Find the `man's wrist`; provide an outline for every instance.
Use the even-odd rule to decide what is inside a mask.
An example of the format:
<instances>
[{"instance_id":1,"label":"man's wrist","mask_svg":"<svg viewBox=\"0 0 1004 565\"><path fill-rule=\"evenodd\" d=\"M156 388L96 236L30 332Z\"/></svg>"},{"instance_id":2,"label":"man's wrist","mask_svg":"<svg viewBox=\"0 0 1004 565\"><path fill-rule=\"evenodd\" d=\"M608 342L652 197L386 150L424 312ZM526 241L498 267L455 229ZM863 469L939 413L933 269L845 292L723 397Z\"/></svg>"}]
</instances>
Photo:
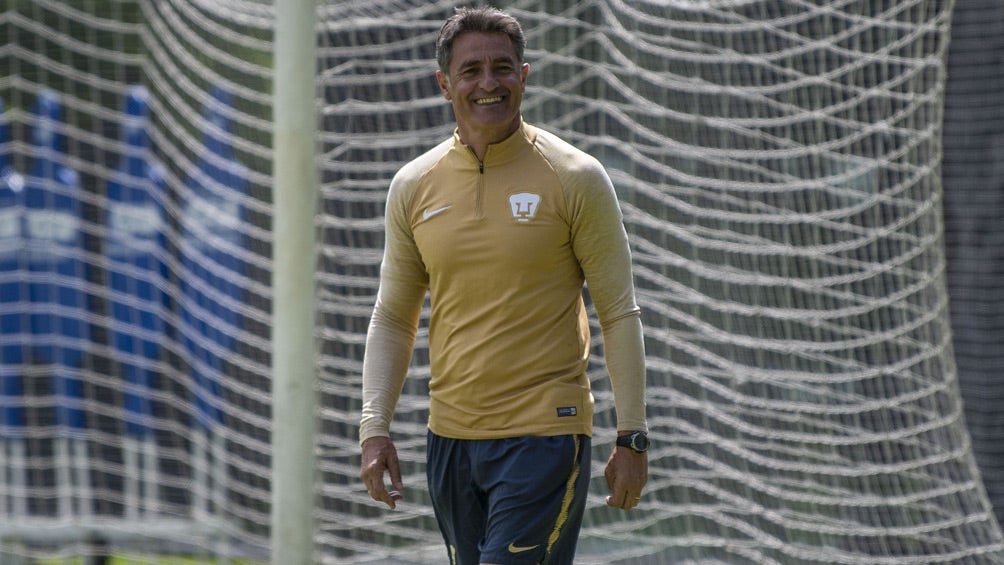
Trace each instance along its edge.
<instances>
[{"instance_id":1,"label":"man's wrist","mask_svg":"<svg viewBox=\"0 0 1004 565\"><path fill-rule=\"evenodd\" d=\"M374 431L370 431L370 432L360 436L359 445L361 448L369 439L376 439L381 438L386 439L390 439L390 435L389 432Z\"/></svg>"},{"instance_id":2,"label":"man's wrist","mask_svg":"<svg viewBox=\"0 0 1004 565\"><path fill-rule=\"evenodd\" d=\"M624 447L629 449L636 453L646 453L649 447L649 441L647 433L643 431L618 431L618 437L615 444L619 447Z\"/></svg>"}]
</instances>

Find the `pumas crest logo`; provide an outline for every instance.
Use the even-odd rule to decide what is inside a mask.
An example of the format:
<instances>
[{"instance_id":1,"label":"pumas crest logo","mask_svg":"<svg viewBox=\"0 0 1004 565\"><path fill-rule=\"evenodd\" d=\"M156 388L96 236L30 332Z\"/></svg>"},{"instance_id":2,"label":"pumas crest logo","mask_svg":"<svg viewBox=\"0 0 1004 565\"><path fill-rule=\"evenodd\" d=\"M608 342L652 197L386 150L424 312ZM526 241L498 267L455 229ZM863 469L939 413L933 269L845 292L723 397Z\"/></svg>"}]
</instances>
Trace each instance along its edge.
<instances>
[{"instance_id":1,"label":"pumas crest logo","mask_svg":"<svg viewBox=\"0 0 1004 565\"><path fill-rule=\"evenodd\" d=\"M509 200L512 216L519 222L529 222L536 214L540 199L539 194L529 193L519 193L510 196Z\"/></svg>"}]
</instances>

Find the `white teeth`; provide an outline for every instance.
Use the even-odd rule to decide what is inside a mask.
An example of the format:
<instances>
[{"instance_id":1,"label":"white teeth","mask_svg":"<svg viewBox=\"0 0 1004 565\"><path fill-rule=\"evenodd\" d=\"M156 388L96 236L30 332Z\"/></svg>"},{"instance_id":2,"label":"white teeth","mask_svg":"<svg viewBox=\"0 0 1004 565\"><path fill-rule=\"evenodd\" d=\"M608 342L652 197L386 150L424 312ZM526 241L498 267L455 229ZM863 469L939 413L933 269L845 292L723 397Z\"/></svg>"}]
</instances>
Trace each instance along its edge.
<instances>
[{"instance_id":1,"label":"white teeth","mask_svg":"<svg viewBox=\"0 0 1004 565\"><path fill-rule=\"evenodd\" d=\"M478 104L490 104L500 102L503 98L500 96L495 96L497 97L483 98L475 101Z\"/></svg>"}]
</instances>

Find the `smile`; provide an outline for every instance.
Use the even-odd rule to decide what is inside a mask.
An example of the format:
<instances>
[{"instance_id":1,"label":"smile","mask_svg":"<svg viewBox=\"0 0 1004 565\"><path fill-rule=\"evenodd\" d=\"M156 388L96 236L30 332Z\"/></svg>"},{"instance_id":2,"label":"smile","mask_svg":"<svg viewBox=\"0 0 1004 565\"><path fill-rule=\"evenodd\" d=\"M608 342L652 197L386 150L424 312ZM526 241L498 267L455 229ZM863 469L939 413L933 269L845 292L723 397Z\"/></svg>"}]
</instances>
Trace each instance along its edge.
<instances>
[{"instance_id":1,"label":"smile","mask_svg":"<svg viewBox=\"0 0 1004 565\"><path fill-rule=\"evenodd\" d=\"M483 98L475 100L475 103L479 105L493 104L494 103L501 102L503 98L502 96L496 96L492 97Z\"/></svg>"}]
</instances>

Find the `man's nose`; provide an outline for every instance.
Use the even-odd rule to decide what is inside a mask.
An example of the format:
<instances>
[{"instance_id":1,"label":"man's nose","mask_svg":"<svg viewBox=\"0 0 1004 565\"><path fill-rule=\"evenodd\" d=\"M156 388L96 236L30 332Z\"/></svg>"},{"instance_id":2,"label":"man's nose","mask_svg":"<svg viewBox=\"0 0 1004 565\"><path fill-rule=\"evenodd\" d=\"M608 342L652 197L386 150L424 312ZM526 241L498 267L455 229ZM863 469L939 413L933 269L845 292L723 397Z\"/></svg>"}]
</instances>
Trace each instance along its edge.
<instances>
[{"instance_id":1,"label":"man's nose","mask_svg":"<svg viewBox=\"0 0 1004 565\"><path fill-rule=\"evenodd\" d=\"M488 69L482 73L481 82L480 87L487 91L491 91L499 85L499 81L492 70Z\"/></svg>"}]
</instances>

